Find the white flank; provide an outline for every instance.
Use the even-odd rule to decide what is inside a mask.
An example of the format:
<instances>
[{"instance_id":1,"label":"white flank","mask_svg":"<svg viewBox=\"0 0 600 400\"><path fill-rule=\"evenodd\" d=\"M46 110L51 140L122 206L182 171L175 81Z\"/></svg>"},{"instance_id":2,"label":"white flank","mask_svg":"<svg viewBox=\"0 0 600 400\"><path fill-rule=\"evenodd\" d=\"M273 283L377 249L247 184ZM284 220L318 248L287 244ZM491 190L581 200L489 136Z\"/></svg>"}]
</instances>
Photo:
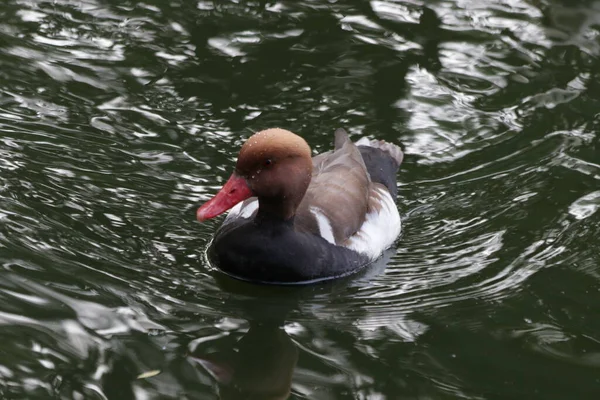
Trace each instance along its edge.
<instances>
[{"instance_id":1,"label":"white flank","mask_svg":"<svg viewBox=\"0 0 600 400\"><path fill-rule=\"evenodd\" d=\"M357 233L348 239L343 246L367 256L372 260L379 257L385 249L389 248L394 242L400 233L401 229L401 219L396 205L386 188L383 187L375 189L381 197L381 209L378 211L372 211L367 214L365 221Z\"/></svg>"},{"instance_id":2,"label":"white flank","mask_svg":"<svg viewBox=\"0 0 600 400\"><path fill-rule=\"evenodd\" d=\"M318 207L310 207L310 211L315 217L317 221L319 227L319 231L322 238L333 244L336 244L332 229L331 224L329 220Z\"/></svg>"},{"instance_id":3,"label":"white flank","mask_svg":"<svg viewBox=\"0 0 600 400\"><path fill-rule=\"evenodd\" d=\"M253 199L249 201L240 202L230 210L224 222L227 222L234 219L239 218L250 218L258 207L258 199Z\"/></svg>"}]
</instances>

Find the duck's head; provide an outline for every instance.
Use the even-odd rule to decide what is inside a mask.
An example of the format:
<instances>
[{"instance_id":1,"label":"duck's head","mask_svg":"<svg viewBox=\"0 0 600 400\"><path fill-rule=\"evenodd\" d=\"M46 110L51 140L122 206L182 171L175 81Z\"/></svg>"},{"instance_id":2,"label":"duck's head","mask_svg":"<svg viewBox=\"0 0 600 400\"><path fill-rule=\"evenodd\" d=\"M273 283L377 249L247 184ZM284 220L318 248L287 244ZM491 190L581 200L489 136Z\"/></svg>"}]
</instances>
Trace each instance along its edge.
<instances>
[{"instance_id":1,"label":"duck's head","mask_svg":"<svg viewBox=\"0 0 600 400\"><path fill-rule=\"evenodd\" d=\"M258 132L249 138L242 147L239 154L235 170L229 179L217 195L200 207L197 212L197 220L202 221L215 217L230 209L240 202L254 196L259 198L259 213L283 220L289 220L293 216L310 183L312 170L312 161L310 148L304 139L289 131L277 128L273 128Z\"/></svg>"}]
</instances>

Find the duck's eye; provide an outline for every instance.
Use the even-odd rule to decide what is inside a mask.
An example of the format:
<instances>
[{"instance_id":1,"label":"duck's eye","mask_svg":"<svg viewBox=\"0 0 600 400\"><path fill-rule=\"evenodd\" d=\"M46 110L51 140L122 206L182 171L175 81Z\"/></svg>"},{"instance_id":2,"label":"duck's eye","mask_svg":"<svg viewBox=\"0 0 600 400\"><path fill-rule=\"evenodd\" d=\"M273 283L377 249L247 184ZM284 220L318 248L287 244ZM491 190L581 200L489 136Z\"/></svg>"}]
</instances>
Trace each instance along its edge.
<instances>
[{"instance_id":1,"label":"duck's eye","mask_svg":"<svg viewBox=\"0 0 600 400\"><path fill-rule=\"evenodd\" d=\"M263 165L267 167L271 165L272 164L272 160L270 159L266 159L265 161L264 159Z\"/></svg>"}]
</instances>

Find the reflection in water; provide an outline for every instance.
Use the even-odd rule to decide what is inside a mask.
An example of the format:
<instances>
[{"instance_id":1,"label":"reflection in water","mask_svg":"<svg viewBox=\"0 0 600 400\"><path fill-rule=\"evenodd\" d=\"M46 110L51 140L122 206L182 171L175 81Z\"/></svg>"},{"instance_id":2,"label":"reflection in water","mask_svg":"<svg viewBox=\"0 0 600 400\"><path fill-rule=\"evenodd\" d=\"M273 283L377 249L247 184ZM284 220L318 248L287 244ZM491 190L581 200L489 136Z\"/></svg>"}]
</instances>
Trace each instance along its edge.
<instances>
[{"instance_id":1,"label":"reflection in water","mask_svg":"<svg viewBox=\"0 0 600 400\"><path fill-rule=\"evenodd\" d=\"M266 400L287 399L290 393L293 373L298 357L298 349L282 327L272 323L263 324L251 321L249 330L237 343L235 347L220 353L198 354L198 349L190 356L214 376L220 387L219 393L221 399L256 399Z\"/></svg>"},{"instance_id":2,"label":"reflection in water","mask_svg":"<svg viewBox=\"0 0 600 400\"><path fill-rule=\"evenodd\" d=\"M384 271L394 250L387 250L381 259L353 276L313 286L283 287L262 287L259 294L255 285L244 282L219 274L218 279L220 289L230 296L228 302L231 313L248 321L248 328L242 329L241 339L237 335L215 335L211 337L202 336L192 341L188 346L190 351L188 359L208 372L219 385L219 394L221 399L288 399L293 383L298 391L304 392L309 397L313 391L309 388L301 388L307 379L309 384L319 376L314 372L305 377L306 372L295 373L295 368L298 361L300 350L286 331L296 335L302 335L302 329L296 325L294 315L300 309L306 309L305 313L319 317L324 307L337 296L360 287ZM367 317L360 310L356 310L352 318L362 318ZM407 334L413 334L409 328ZM324 315L325 319L333 317Z\"/></svg>"}]
</instances>

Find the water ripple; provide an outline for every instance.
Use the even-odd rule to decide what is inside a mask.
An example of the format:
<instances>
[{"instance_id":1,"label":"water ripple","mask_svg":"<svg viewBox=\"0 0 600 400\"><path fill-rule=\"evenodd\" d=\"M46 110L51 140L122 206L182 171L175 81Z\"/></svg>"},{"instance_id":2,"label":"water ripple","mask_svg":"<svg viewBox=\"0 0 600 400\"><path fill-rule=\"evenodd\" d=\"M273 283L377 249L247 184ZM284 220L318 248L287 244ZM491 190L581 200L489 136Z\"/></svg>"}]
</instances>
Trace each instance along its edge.
<instances>
[{"instance_id":1,"label":"water ripple","mask_svg":"<svg viewBox=\"0 0 600 400\"><path fill-rule=\"evenodd\" d=\"M229 394L223 375L235 368L261 391L276 381L278 390L295 398L568 398L584 398L596 389L599 346L597 315L600 276L597 244L600 166L598 162L598 8L596 2L504 1L489 4L471 0L339 2L164 2L156 0L127 4L116 1L10 1L0 6L5 17L0 26L0 264L5 277L0 286L3 359L0 363L0 395L4 398L213 398ZM297 290L257 287L230 280L207 267L204 251L219 221L196 224L192 210L214 193L232 171L237 150L246 136L269 125L286 127L303 134L317 152L330 148L334 129L344 125L353 137L366 135L404 144L407 156L401 171L398 204L404 219L403 237L372 268L349 280Z\"/></svg>"}]
</instances>

